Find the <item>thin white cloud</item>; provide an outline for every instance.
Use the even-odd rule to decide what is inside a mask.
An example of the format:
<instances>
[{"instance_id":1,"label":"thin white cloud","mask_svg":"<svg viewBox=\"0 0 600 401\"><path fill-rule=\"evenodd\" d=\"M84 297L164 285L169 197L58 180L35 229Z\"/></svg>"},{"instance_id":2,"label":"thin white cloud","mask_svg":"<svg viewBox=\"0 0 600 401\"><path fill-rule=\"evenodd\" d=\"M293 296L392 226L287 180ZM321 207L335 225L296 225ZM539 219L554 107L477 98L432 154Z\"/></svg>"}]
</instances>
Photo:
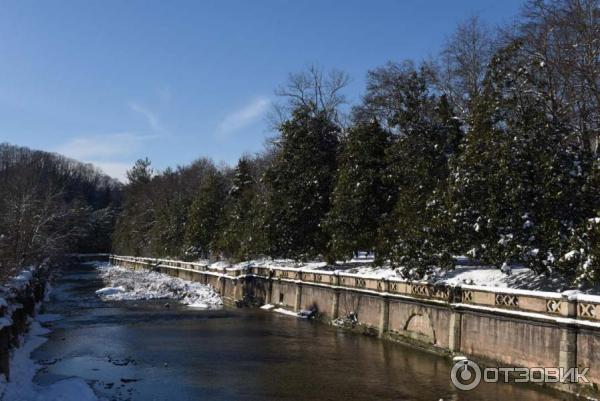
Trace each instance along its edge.
<instances>
[{"instance_id":1,"label":"thin white cloud","mask_svg":"<svg viewBox=\"0 0 600 401\"><path fill-rule=\"evenodd\" d=\"M161 131L163 130L161 126L160 121L157 114L151 111L138 103L134 102L129 102L129 106L131 110L143 116L151 128L156 131Z\"/></svg>"},{"instance_id":2,"label":"thin white cloud","mask_svg":"<svg viewBox=\"0 0 600 401\"><path fill-rule=\"evenodd\" d=\"M110 176L119 180L124 183L127 181L126 172L133 166L133 162L97 162L90 162L102 170L106 174Z\"/></svg>"},{"instance_id":3,"label":"thin white cloud","mask_svg":"<svg viewBox=\"0 0 600 401\"><path fill-rule=\"evenodd\" d=\"M126 180L125 173L132 165L135 157L142 149L146 141L158 137L158 135L139 135L125 132L101 135L82 136L73 138L62 145L57 147L53 151L74 159L84 162L91 163L99 167L107 174L124 182Z\"/></svg>"},{"instance_id":4,"label":"thin white cloud","mask_svg":"<svg viewBox=\"0 0 600 401\"><path fill-rule=\"evenodd\" d=\"M55 151L69 157L80 160L109 158L127 156L141 147L143 141L153 137L149 135L138 135L130 133L114 133L114 134L83 136L74 138L55 149Z\"/></svg>"},{"instance_id":5,"label":"thin white cloud","mask_svg":"<svg viewBox=\"0 0 600 401\"><path fill-rule=\"evenodd\" d=\"M258 97L242 108L231 113L222 120L218 127L218 133L222 136L226 135L239 130L257 121L268 109L271 103L270 99L263 97Z\"/></svg>"}]
</instances>

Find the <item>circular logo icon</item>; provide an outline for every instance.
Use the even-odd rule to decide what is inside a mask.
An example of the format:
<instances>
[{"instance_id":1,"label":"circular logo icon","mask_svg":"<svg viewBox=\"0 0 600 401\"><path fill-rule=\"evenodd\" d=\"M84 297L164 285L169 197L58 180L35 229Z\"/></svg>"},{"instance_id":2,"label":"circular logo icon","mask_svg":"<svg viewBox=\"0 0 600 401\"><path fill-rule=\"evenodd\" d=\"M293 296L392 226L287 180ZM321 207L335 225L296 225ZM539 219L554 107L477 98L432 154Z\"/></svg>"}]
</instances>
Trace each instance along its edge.
<instances>
[{"instance_id":1,"label":"circular logo icon","mask_svg":"<svg viewBox=\"0 0 600 401\"><path fill-rule=\"evenodd\" d=\"M471 390L478 386L482 377L480 367L473 361L466 359L461 359L455 363L451 371L451 380L455 387L461 390L465 390L466 391Z\"/></svg>"}]
</instances>

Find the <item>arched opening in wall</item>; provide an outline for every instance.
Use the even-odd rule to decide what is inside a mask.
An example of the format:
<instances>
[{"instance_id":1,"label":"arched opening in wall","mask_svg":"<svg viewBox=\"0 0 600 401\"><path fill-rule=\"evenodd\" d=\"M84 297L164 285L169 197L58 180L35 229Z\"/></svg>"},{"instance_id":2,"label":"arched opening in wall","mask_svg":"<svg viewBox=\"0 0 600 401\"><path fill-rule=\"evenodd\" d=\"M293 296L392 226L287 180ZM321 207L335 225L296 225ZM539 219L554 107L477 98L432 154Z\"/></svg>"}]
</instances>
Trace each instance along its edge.
<instances>
[{"instance_id":1,"label":"arched opening in wall","mask_svg":"<svg viewBox=\"0 0 600 401\"><path fill-rule=\"evenodd\" d=\"M404 335L422 342L432 344L436 344L436 339L435 332L430 318L427 314L415 313L409 317L404 327Z\"/></svg>"}]
</instances>

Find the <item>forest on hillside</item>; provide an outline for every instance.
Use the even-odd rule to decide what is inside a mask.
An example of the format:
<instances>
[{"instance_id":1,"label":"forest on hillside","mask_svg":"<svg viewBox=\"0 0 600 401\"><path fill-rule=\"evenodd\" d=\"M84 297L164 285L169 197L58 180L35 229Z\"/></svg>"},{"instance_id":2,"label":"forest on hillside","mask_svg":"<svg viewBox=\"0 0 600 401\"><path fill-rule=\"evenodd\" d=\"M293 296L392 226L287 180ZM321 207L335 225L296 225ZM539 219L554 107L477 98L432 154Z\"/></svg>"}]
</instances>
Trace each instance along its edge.
<instances>
[{"instance_id":1,"label":"forest on hillside","mask_svg":"<svg viewBox=\"0 0 600 401\"><path fill-rule=\"evenodd\" d=\"M11 195L0 199L0 257L7 263L20 263L33 254L62 249L105 250L111 246L115 253L194 260L201 258L246 260L263 257L335 261L348 259L360 251L374 252L377 263L399 268L405 277L420 277L433 267L453 268L455 255L464 255L497 267L520 263L539 273L560 274L577 283L600 282L600 161L597 150L600 133L600 4L598 0L532 0L525 3L518 21L511 26L489 27L475 16L459 24L436 59L393 61L369 71L362 101L349 105L343 93L351 78L344 72L313 67L292 75L276 92L281 100L271 115L276 134L259 154L242 156L236 166L219 166L206 157L187 165L156 172L148 159L140 159L128 173L128 182L123 188L88 167L59 157L5 146L0 154L0 191ZM31 210L56 210L65 211L44 216ZM20 156L4 162L10 150ZM13 232L24 220L23 234ZM42 236L36 231L40 221L44 222ZM84 216L81 226L73 224Z\"/></svg>"},{"instance_id":2,"label":"forest on hillside","mask_svg":"<svg viewBox=\"0 0 600 401\"><path fill-rule=\"evenodd\" d=\"M38 263L49 257L71 252L108 252L111 248L111 236L120 202L121 184L105 175L89 164L84 164L59 155L0 143L0 280L4 280L18 268L22 268L31 263Z\"/></svg>"}]
</instances>

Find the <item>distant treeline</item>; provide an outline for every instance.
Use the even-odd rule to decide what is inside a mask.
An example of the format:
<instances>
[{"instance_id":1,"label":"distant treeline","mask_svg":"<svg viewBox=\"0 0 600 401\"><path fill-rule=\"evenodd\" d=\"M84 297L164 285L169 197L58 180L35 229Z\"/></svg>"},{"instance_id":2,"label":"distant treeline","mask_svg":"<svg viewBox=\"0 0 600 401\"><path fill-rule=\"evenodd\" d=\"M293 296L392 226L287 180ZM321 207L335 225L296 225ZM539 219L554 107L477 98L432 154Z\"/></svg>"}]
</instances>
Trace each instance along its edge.
<instances>
[{"instance_id":1,"label":"distant treeline","mask_svg":"<svg viewBox=\"0 0 600 401\"><path fill-rule=\"evenodd\" d=\"M406 276L420 276L433 266L452 267L454 255L466 255L499 267L521 262L540 273L557 272L580 282L598 282L600 271L600 181L598 146L600 130L600 13L598 0L528 1L518 24L507 28L491 30L474 17L459 25L437 60L419 63L408 61L387 64L368 72L366 90L361 102L348 109L342 93L349 79L343 72L324 73L314 68L292 76L277 92L284 100L275 111L277 135L260 155L243 157L234 169L216 167L210 160L202 159L189 166L153 173L148 160L140 160L130 172L124 195L124 210L117 223L115 249L124 254L195 258L212 256L244 260L262 256L307 259L321 257L331 261L350 258L357 251L374 251L378 262L400 267Z\"/></svg>"},{"instance_id":2,"label":"distant treeline","mask_svg":"<svg viewBox=\"0 0 600 401\"><path fill-rule=\"evenodd\" d=\"M30 263L38 262L47 257L68 252L109 252L111 247L111 237L120 201L120 184L88 164L84 164L58 155L0 143L0 279L4 278L16 269Z\"/></svg>"}]
</instances>

